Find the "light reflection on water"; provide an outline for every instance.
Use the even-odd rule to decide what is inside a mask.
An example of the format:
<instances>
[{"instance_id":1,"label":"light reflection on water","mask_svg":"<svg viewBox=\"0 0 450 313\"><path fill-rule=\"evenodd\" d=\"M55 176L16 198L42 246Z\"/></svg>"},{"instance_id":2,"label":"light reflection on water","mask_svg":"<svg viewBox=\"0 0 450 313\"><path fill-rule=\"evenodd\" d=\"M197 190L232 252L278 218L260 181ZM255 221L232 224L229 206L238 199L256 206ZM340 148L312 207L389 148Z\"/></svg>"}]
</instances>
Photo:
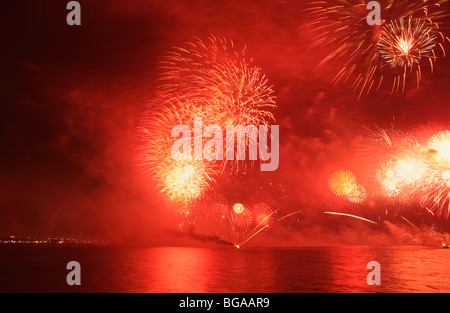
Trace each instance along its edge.
<instances>
[{"instance_id":1,"label":"light reflection on water","mask_svg":"<svg viewBox=\"0 0 450 313\"><path fill-rule=\"evenodd\" d=\"M450 292L450 250L413 246L383 247L354 246L332 247L238 249L218 248L165 247L149 248L74 247L0 247L0 292L7 292L189 292L268 292L272 293L285 292ZM80 262L82 286L70 287L66 285L66 263L73 260ZM381 265L381 286L368 286L365 280L369 271L366 267L369 261L378 261Z\"/></svg>"}]
</instances>

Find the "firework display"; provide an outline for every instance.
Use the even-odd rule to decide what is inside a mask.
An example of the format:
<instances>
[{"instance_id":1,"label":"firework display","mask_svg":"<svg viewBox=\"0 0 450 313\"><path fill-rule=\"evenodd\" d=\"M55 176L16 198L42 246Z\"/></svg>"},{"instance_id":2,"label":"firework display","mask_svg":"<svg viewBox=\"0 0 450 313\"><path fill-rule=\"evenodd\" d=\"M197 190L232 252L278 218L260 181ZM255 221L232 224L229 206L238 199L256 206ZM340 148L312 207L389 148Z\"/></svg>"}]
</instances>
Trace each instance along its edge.
<instances>
[{"instance_id":1,"label":"firework display","mask_svg":"<svg viewBox=\"0 0 450 313\"><path fill-rule=\"evenodd\" d=\"M431 155L439 162L445 164L450 162L450 131L445 131L439 132L431 137L428 143L428 150Z\"/></svg>"},{"instance_id":2,"label":"firework display","mask_svg":"<svg viewBox=\"0 0 450 313\"><path fill-rule=\"evenodd\" d=\"M333 50L320 64L323 64L332 60L345 63L332 80L334 85L349 82L360 97L380 88L384 82L391 82L391 93L403 92L410 81L415 81L414 85L419 86L425 66L429 67L432 73L434 64L439 56L445 56L445 45L449 40L448 35L442 31L449 13L447 0L420 1L402 0L391 0L379 1L381 20L376 25L370 25L367 21L368 10L366 2L361 0L330 0L312 2L307 10L314 18L312 24L318 33L311 48L331 46Z\"/></svg>"},{"instance_id":3,"label":"firework display","mask_svg":"<svg viewBox=\"0 0 450 313\"><path fill-rule=\"evenodd\" d=\"M435 24L429 25L428 20L414 19L410 16L407 20L403 18L391 22L385 25L378 42L379 53L384 62L389 65L393 73L399 72L394 79L392 88L392 92L398 92L401 85L401 92L405 91L405 86L407 79L407 75L414 72L417 86L419 86L422 70L422 65L428 63L431 73L433 70L433 64L437 58L436 49L438 46L445 56L445 52L442 43L439 41L440 35Z\"/></svg>"},{"instance_id":4,"label":"firework display","mask_svg":"<svg viewBox=\"0 0 450 313\"><path fill-rule=\"evenodd\" d=\"M139 135L140 144L138 161L145 176L157 186L166 201L165 206L181 217L183 227L196 228L201 220L217 220L223 229L216 232L218 237L239 247L283 221L290 221L289 217L305 214L303 209L283 207L264 193L255 192L251 198L241 197L230 200L220 191L223 186L239 190L239 181L252 169L253 161L243 161L238 158L236 148L232 159L227 159L228 144L215 146L212 151L216 158L207 158L204 151L205 141L202 125L196 132L197 122L218 127L209 136L221 131L222 137L228 126L248 126L261 125L269 128L275 117L271 111L276 107L274 92L260 68L252 64L253 60L247 57L245 48L238 48L234 41L224 38L211 36L205 40L196 38L182 47L171 48L160 64L161 73L157 87L159 93L141 124ZM381 21L375 25L368 24L366 2L359 0L312 1L306 11L314 17L312 24L318 33L311 48L331 47L332 51L320 64L345 62L334 78L333 84L349 82L361 97L381 88L385 82L389 82L391 93L404 92L412 82L418 88L425 72L432 73L439 58L445 55L446 35L444 31L448 0L417 1L393 0L381 1ZM368 167L362 171L339 169L329 176L328 187L343 208L366 208L381 199L387 205L419 206L435 217L447 219L450 215L450 148L450 131L441 131L424 140L399 130L378 128L367 137L360 152ZM369 219L349 213L322 212L326 215L349 217L381 225ZM187 133L190 141L180 141L173 132L176 125L186 126L176 134ZM246 149L260 144L248 135L244 139Z\"/></svg>"},{"instance_id":5,"label":"firework display","mask_svg":"<svg viewBox=\"0 0 450 313\"><path fill-rule=\"evenodd\" d=\"M352 192L356 187L356 179L355 175L351 172L347 170L340 170L336 172L335 172L330 179L330 182L329 182L331 190L337 195L340 196L347 196L352 193Z\"/></svg>"},{"instance_id":6,"label":"firework display","mask_svg":"<svg viewBox=\"0 0 450 313\"><path fill-rule=\"evenodd\" d=\"M177 101L178 109L194 116L200 116L210 124L218 125L222 127L229 125L267 125L274 120L274 116L269 110L276 107L275 99L273 95L273 90L260 68L251 65L251 61L247 61L245 54L245 49L238 50L232 41L224 38L218 38L211 36L205 41L198 40L187 44L188 48L175 48L165 59L162 63L161 88L169 98L182 99L189 99L190 101Z\"/></svg>"},{"instance_id":7,"label":"firework display","mask_svg":"<svg viewBox=\"0 0 450 313\"><path fill-rule=\"evenodd\" d=\"M233 41L212 36L205 41L197 40L187 44L188 48L176 48L166 56L161 66L162 72L159 89L163 93L153 104L160 110L155 114L154 109L143 120L139 135L140 144L138 161L141 165L141 169L150 180L155 182L167 200L167 206L191 220L194 208L199 206L203 198L216 182L215 178L222 173L234 175L248 164L234 156L233 160L226 160L226 147L221 151L213 151L218 158L206 158L203 154L204 141L203 136L203 126L198 133L195 124L200 120L203 124L217 126L224 134L228 125L236 126L263 125L268 127L274 116L268 109L276 107L272 88L259 68L250 64L245 57L245 49L237 50ZM253 215L241 204L231 212L227 209L219 214L224 219L232 219L232 225L242 230L252 223ZM173 128L180 125L187 127L191 140L184 142L177 150L175 144L179 139L174 136ZM245 141L246 148L253 143L254 137L246 136ZM198 151L196 145L199 141L202 150Z\"/></svg>"},{"instance_id":8,"label":"firework display","mask_svg":"<svg viewBox=\"0 0 450 313\"><path fill-rule=\"evenodd\" d=\"M296 293L450 293L450 0L249 0L215 1L164 0L60 1L4 1L2 60L0 150L0 293L154 293L156 300L146 304L149 310L209 311L233 309L284 312L309 308Z\"/></svg>"},{"instance_id":9,"label":"firework display","mask_svg":"<svg viewBox=\"0 0 450 313\"><path fill-rule=\"evenodd\" d=\"M387 149L369 150L379 152L372 156L373 165L370 169L369 178L375 187L370 193L375 196L380 196L385 199L398 201L400 203L418 204L434 215L447 219L450 215L450 165L448 161L449 131L441 131L422 142L412 140L412 135L405 135L403 139L399 136L400 132L392 131L393 137L389 135L387 130L379 129L378 134L372 137L383 139L368 141L372 144L385 145ZM356 183L356 177L349 171L339 170L330 177L330 188L336 196L347 196L349 201L353 203L363 203L367 196L367 190Z\"/></svg>"}]
</instances>

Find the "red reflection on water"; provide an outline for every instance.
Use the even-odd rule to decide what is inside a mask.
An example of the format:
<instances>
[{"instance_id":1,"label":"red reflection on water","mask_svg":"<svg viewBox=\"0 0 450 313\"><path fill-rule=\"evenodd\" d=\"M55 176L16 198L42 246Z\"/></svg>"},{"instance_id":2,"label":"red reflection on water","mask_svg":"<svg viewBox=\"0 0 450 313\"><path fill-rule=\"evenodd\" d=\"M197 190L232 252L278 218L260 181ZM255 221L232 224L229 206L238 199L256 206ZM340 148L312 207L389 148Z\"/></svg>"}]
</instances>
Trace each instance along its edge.
<instances>
[{"instance_id":1,"label":"red reflection on water","mask_svg":"<svg viewBox=\"0 0 450 313\"><path fill-rule=\"evenodd\" d=\"M136 271L142 274L141 281L146 281L145 292L154 292L201 293L208 292L273 292L276 272L274 269L277 261L276 256L272 251L248 251L240 249L207 249L178 247L150 248L145 256L146 262L143 269Z\"/></svg>"},{"instance_id":2,"label":"red reflection on water","mask_svg":"<svg viewBox=\"0 0 450 313\"><path fill-rule=\"evenodd\" d=\"M148 287L148 292L177 292L188 293L207 292L207 283L210 278L208 275L208 267L211 255L209 249L200 249L173 247L163 247L150 250L148 256L149 268L152 278Z\"/></svg>"},{"instance_id":3,"label":"red reflection on water","mask_svg":"<svg viewBox=\"0 0 450 313\"><path fill-rule=\"evenodd\" d=\"M367 276L373 269L367 269L368 263L372 261L381 262L380 255L377 255L373 247L349 246L337 247L329 250L329 275L330 279L329 284L329 292L347 292L351 293L360 292L380 292L380 286L367 284Z\"/></svg>"},{"instance_id":4,"label":"red reflection on water","mask_svg":"<svg viewBox=\"0 0 450 313\"><path fill-rule=\"evenodd\" d=\"M433 292L448 292L450 288L450 260L445 249L437 249L433 247L407 246L375 247L336 247L328 251L329 276L330 278L327 292ZM380 264L381 285L367 285L367 276L373 269L367 269L367 264L374 260Z\"/></svg>"},{"instance_id":5,"label":"red reflection on water","mask_svg":"<svg viewBox=\"0 0 450 313\"><path fill-rule=\"evenodd\" d=\"M385 269L389 270L390 276L386 278L384 282L387 286L396 284L397 288L394 292L398 290L405 292L450 292L450 264L449 251L445 249L427 248L418 249L414 247L406 246L401 246L393 249L393 257L384 262Z\"/></svg>"},{"instance_id":6,"label":"red reflection on water","mask_svg":"<svg viewBox=\"0 0 450 313\"><path fill-rule=\"evenodd\" d=\"M450 265L449 250L414 246L398 247L341 246L337 247L318 247L291 249L208 249L181 247L171 247L134 250L127 254L127 260L120 262L120 272L111 280L119 290L125 289L129 292L179 292L183 293L232 292L244 293L249 292L347 292L448 292L450 288ZM381 285L367 285L367 277L373 268L367 269L367 264L373 260L381 265Z\"/></svg>"}]
</instances>

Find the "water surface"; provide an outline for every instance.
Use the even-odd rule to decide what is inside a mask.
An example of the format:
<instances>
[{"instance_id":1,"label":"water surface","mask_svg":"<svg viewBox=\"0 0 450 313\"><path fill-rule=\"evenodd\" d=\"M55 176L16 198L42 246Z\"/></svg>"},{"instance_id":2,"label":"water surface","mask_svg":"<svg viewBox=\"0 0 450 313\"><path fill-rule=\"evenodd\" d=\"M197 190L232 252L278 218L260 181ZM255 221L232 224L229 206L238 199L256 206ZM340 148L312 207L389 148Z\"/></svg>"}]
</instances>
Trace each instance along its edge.
<instances>
[{"instance_id":1,"label":"water surface","mask_svg":"<svg viewBox=\"0 0 450 313\"><path fill-rule=\"evenodd\" d=\"M0 246L0 292L160 292L164 293L179 292L209 293L214 292L288 293L311 292L450 292L450 250L418 246L384 246L380 247L358 246L286 248L204 248L182 247L130 248L87 246ZM68 261L78 261L81 266L81 286L67 286L66 275L70 272L66 268ZM378 261L381 266L381 286L368 286L366 278L370 271L366 267L369 261Z\"/></svg>"}]
</instances>

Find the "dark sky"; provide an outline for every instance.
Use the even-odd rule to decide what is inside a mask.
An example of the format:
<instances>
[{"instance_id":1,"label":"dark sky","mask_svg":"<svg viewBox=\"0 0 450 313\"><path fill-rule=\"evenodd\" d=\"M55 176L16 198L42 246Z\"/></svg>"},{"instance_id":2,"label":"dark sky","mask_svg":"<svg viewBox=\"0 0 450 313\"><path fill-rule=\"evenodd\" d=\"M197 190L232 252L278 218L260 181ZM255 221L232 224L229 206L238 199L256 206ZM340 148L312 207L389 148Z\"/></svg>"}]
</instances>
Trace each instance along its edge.
<instances>
[{"instance_id":1,"label":"dark sky","mask_svg":"<svg viewBox=\"0 0 450 313\"><path fill-rule=\"evenodd\" d=\"M232 39L238 44L247 46L247 53L264 72L275 90L278 107L274 112L281 129L280 168L276 175L287 187L294 202L314 204L324 191L330 172L339 167L357 167L351 144L367 134L363 126L389 127L394 119L396 127L408 132L429 127L448 129L450 109L447 98L450 93L449 58L438 60L433 76L425 75L420 87L395 96L385 90L359 100L348 86L331 86L330 81L342 64L330 63L317 69L316 65L327 55L325 49L307 49L314 41L304 9L307 1L238 0L234 1L90 0L80 2L82 10L82 26L66 25L66 0L30 1L20 0L3 2L0 6L2 47L0 92L2 112L0 116L0 234L75 235L81 234L115 239L141 235L156 243L159 231L171 226L160 212L158 194L137 175L134 159L135 134L140 118L155 94L155 82L159 74L157 66L167 50L191 40L193 35L204 38L211 34Z\"/></svg>"}]
</instances>

